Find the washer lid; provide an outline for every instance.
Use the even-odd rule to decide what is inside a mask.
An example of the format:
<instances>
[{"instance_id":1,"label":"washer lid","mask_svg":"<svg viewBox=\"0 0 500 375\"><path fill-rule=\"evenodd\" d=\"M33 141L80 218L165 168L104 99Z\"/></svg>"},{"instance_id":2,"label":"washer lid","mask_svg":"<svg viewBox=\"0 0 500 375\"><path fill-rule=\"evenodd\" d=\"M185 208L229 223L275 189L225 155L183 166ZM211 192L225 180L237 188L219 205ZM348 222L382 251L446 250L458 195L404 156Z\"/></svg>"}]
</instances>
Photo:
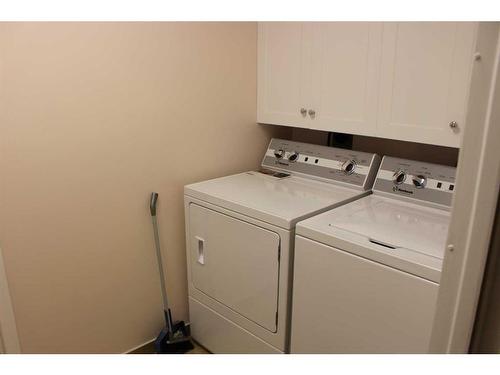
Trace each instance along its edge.
<instances>
[{"instance_id":1,"label":"washer lid","mask_svg":"<svg viewBox=\"0 0 500 375\"><path fill-rule=\"evenodd\" d=\"M192 184L184 187L185 194L266 222L287 229L292 228L296 222L315 214L351 201L368 193L354 189L295 176L291 176L283 178L278 178L258 172L248 172Z\"/></svg>"},{"instance_id":2,"label":"washer lid","mask_svg":"<svg viewBox=\"0 0 500 375\"><path fill-rule=\"evenodd\" d=\"M296 233L300 235L384 263L438 282L441 269L449 223L449 212L380 196L372 195L300 222L297 226ZM353 247L347 244L352 243L357 245Z\"/></svg>"},{"instance_id":3,"label":"washer lid","mask_svg":"<svg viewBox=\"0 0 500 375\"><path fill-rule=\"evenodd\" d=\"M438 210L430 210L424 207L408 205L382 199L371 199L371 204L367 207L357 209L347 210L340 215L334 215L328 224L331 227L363 235L372 242L394 248L404 248L412 250L441 259L444 257L444 250L448 227L449 219L447 212Z\"/></svg>"}]
</instances>

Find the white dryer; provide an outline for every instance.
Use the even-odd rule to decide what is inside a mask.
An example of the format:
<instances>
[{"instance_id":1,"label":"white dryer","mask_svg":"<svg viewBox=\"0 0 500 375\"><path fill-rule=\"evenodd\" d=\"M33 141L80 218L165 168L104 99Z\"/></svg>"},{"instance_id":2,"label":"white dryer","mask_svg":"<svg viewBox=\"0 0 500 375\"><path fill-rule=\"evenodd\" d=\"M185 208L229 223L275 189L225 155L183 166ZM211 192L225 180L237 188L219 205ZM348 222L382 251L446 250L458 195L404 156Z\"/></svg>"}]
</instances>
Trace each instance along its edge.
<instances>
[{"instance_id":1,"label":"white dryer","mask_svg":"<svg viewBox=\"0 0 500 375\"><path fill-rule=\"evenodd\" d=\"M272 138L262 162L263 171L252 171L193 184L185 186L185 207L190 321L193 338L214 353L282 353L288 351L290 317L290 293L295 223L301 220L369 194L380 160L378 155L282 140Z\"/></svg>"},{"instance_id":2,"label":"white dryer","mask_svg":"<svg viewBox=\"0 0 500 375\"><path fill-rule=\"evenodd\" d=\"M299 223L296 228L291 346L291 353L424 353L428 351L450 216L449 212L455 187L455 168L384 156L373 189L373 194Z\"/></svg>"}]
</instances>

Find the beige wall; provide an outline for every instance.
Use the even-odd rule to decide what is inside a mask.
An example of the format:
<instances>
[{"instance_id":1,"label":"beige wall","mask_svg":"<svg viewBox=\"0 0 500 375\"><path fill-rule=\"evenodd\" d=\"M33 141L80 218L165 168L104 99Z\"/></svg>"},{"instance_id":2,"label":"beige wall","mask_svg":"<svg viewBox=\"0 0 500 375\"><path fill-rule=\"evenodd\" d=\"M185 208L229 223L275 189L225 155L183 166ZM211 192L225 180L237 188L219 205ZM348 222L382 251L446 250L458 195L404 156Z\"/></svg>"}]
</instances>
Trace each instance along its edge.
<instances>
[{"instance_id":1,"label":"beige wall","mask_svg":"<svg viewBox=\"0 0 500 375\"><path fill-rule=\"evenodd\" d=\"M0 238L23 352L123 352L155 336L162 323L160 297L148 205L149 193L154 190L160 193L159 221L168 281L176 318L187 318L182 190L184 184L257 167L270 135L282 135L281 128L256 126L256 23L164 23L106 24L2 23L0 30Z\"/></svg>"}]
</instances>

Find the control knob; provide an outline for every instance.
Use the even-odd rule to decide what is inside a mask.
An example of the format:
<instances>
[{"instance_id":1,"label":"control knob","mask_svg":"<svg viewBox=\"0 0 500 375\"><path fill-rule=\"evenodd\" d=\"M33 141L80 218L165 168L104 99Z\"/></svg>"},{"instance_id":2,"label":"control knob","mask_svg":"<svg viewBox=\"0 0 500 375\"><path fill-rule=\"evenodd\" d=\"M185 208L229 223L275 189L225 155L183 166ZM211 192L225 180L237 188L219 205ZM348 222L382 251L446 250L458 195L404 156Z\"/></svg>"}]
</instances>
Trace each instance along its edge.
<instances>
[{"instance_id":1,"label":"control knob","mask_svg":"<svg viewBox=\"0 0 500 375\"><path fill-rule=\"evenodd\" d=\"M276 150L275 149L274 154L277 159L281 159L284 156L285 152L283 149L278 149L280 150Z\"/></svg>"},{"instance_id":2,"label":"control knob","mask_svg":"<svg viewBox=\"0 0 500 375\"><path fill-rule=\"evenodd\" d=\"M412 181L415 187L419 189L422 188L424 188L426 184L426 177L422 175L412 176Z\"/></svg>"},{"instance_id":3,"label":"control knob","mask_svg":"<svg viewBox=\"0 0 500 375\"><path fill-rule=\"evenodd\" d=\"M288 159L290 162L294 162L298 159L299 155L299 153L294 151L295 152L293 152L289 155Z\"/></svg>"},{"instance_id":4,"label":"control knob","mask_svg":"<svg viewBox=\"0 0 500 375\"><path fill-rule=\"evenodd\" d=\"M394 184L399 185L403 183L406 179L406 172L403 170L398 170L393 174L393 178L392 180Z\"/></svg>"},{"instance_id":5,"label":"control knob","mask_svg":"<svg viewBox=\"0 0 500 375\"><path fill-rule=\"evenodd\" d=\"M353 174L356 168L356 162L353 160L348 160L343 163L341 168L343 172L347 175Z\"/></svg>"}]
</instances>

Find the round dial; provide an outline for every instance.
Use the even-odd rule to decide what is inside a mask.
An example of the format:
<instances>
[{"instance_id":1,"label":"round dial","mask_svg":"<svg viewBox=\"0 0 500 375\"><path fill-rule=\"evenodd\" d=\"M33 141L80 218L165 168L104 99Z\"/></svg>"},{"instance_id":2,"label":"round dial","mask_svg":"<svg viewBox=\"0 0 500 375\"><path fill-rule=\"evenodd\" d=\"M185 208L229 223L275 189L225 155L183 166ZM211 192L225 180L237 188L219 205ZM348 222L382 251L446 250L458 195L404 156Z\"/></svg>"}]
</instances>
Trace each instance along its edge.
<instances>
[{"instance_id":1,"label":"round dial","mask_svg":"<svg viewBox=\"0 0 500 375\"><path fill-rule=\"evenodd\" d=\"M348 175L353 174L356 168L356 162L353 160L348 160L343 163L341 168L344 173Z\"/></svg>"},{"instance_id":2,"label":"round dial","mask_svg":"<svg viewBox=\"0 0 500 375\"><path fill-rule=\"evenodd\" d=\"M403 170L397 170L393 175L393 180L394 184L399 185L403 183L406 179L406 172Z\"/></svg>"},{"instance_id":3,"label":"round dial","mask_svg":"<svg viewBox=\"0 0 500 375\"><path fill-rule=\"evenodd\" d=\"M283 149L278 149L280 150L276 150L275 149L274 154L277 159L281 159L284 155L284 153L285 153Z\"/></svg>"},{"instance_id":4,"label":"round dial","mask_svg":"<svg viewBox=\"0 0 500 375\"><path fill-rule=\"evenodd\" d=\"M290 162L294 162L298 159L299 155L299 153L297 152L293 152L289 155L288 159Z\"/></svg>"},{"instance_id":5,"label":"round dial","mask_svg":"<svg viewBox=\"0 0 500 375\"><path fill-rule=\"evenodd\" d=\"M424 188L426 184L426 177L422 175L412 176L412 181L415 187L418 188Z\"/></svg>"}]
</instances>

